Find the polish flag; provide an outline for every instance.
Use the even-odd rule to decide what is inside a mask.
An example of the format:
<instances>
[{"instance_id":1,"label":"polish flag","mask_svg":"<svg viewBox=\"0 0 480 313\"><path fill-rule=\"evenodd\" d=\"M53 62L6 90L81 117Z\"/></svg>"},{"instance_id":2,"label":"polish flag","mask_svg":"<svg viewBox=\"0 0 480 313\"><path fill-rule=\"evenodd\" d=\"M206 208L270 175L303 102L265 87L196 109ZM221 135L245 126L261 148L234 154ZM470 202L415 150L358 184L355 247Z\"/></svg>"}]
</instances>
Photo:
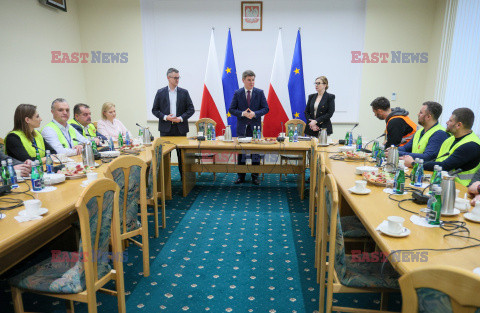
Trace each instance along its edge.
<instances>
[{"instance_id":1,"label":"polish flag","mask_svg":"<svg viewBox=\"0 0 480 313\"><path fill-rule=\"evenodd\" d=\"M216 134L221 134L227 123L226 109L224 101L222 84L215 45L213 28L212 29L205 78L200 114L200 118L212 118L216 123Z\"/></svg>"},{"instance_id":2,"label":"polish flag","mask_svg":"<svg viewBox=\"0 0 480 313\"><path fill-rule=\"evenodd\" d=\"M285 132L285 127L282 131L282 122L283 124L292 118L291 105L290 107L288 88L286 76L281 33L281 28L279 31L270 83L267 100L269 107L269 113L266 114L264 118L263 133L265 137L277 137L281 131Z\"/></svg>"}]
</instances>

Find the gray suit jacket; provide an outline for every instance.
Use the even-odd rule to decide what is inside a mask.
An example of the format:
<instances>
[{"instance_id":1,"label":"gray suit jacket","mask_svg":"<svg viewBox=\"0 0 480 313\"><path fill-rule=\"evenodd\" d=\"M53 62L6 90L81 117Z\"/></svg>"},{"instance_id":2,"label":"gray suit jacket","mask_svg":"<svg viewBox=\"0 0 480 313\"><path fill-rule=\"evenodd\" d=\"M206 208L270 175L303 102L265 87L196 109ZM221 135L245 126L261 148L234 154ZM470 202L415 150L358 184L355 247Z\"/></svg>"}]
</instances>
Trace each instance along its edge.
<instances>
[{"instance_id":1,"label":"gray suit jacket","mask_svg":"<svg viewBox=\"0 0 480 313\"><path fill-rule=\"evenodd\" d=\"M0 161L7 160L7 158L9 158L6 154L5 156L3 149L0 149ZM12 162L14 166L20 164L21 164L23 163L19 161L13 158L12 157Z\"/></svg>"}]
</instances>

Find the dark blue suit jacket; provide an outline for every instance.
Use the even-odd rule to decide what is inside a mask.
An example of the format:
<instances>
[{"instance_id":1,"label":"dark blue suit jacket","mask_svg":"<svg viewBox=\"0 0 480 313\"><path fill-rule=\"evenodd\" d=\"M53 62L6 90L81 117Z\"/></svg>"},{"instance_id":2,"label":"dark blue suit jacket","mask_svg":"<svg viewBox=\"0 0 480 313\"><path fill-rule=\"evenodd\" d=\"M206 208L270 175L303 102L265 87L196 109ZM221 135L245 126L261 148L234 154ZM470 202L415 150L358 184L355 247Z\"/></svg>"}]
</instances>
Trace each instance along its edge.
<instances>
[{"instance_id":1,"label":"dark blue suit jacket","mask_svg":"<svg viewBox=\"0 0 480 313\"><path fill-rule=\"evenodd\" d=\"M159 126L158 128L161 133L166 133L170 132L171 127L172 123L169 121L164 121L164 116L175 112L170 112L170 104L168 86L157 91L152 109L152 113L159 119ZM177 117L182 117L183 122L178 123L178 129L183 136L189 131L188 123L188 119L194 114L195 110L191 99L187 90L179 87L177 87L177 100L176 107Z\"/></svg>"},{"instance_id":2,"label":"dark blue suit jacket","mask_svg":"<svg viewBox=\"0 0 480 313\"><path fill-rule=\"evenodd\" d=\"M237 136L245 136L247 126L249 125L252 130L254 126L261 126L261 117L269 112L268 106L263 90L257 88L253 88L251 97L250 106L247 105L246 95L245 88L241 88L235 91L229 110L231 114L237 117ZM255 117L252 119L242 116L243 111L247 110L248 108L255 113Z\"/></svg>"}]
</instances>

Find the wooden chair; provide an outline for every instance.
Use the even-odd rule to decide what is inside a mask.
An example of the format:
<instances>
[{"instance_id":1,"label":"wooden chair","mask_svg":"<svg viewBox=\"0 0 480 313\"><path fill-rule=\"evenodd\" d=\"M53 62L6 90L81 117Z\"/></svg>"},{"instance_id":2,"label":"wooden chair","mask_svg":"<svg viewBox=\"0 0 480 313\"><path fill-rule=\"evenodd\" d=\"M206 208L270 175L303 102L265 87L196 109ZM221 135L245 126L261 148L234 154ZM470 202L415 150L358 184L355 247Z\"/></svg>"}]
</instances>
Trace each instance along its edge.
<instances>
[{"instance_id":1,"label":"wooden chair","mask_svg":"<svg viewBox=\"0 0 480 313\"><path fill-rule=\"evenodd\" d=\"M143 271L144 277L148 277L150 273L149 262L149 244L148 229L146 185L146 163L139 158L134 156L121 156L110 163L105 172L105 177L112 179L120 186L120 230L122 243L128 245L127 239L131 241L138 246L142 248L143 256ZM141 243L132 238L139 235L143 238ZM140 212L141 223L137 220Z\"/></svg>"},{"instance_id":2,"label":"wooden chair","mask_svg":"<svg viewBox=\"0 0 480 313\"><path fill-rule=\"evenodd\" d=\"M73 300L87 303L89 313L97 312L96 292L98 291L117 296L118 306L118 312L122 313L126 312L123 269L123 255L120 238L119 199L120 188L111 179L102 178L92 183L85 189L76 203L75 207L79 217L81 237L79 252L52 251L52 257L28 269L10 280L15 313L24 312L22 293L26 291L67 300L67 309L73 313ZM111 280L115 281L116 290L110 290L101 288ZM109 246L111 242L112 250L113 270L108 263Z\"/></svg>"},{"instance_id":3,"label":"wooden chair","mask_svg":"<svg viewBox=\"0 0 480 313\"><path fill-rule=\"evenodd\" d=\"M156 138L153 143L152 150L152 159L149 171L148 179L147 184L147 205L150 205L154 207L154 213L148 213L148 215L153 215L155 224L155 238L159 237L158 203L158 201L161 200L162 214L162 228L166 228L166 218L165 195L164 176L162 148L162 142L161 138ZM161 191L158 191L159 184L161 187Z\"/></svg>"},{"instance_id":4,"label":"wooden chair","mask_svg":"<svg viewBox=\"0 0 480 313\"><path fill-rule=\"evenodd\" d=\"M357 262L349 255L345 254L344 242L342 228L339 217L339 196L337 186L334 178L332 174L326 175L324 184L325 192L323 197L324 201L324 209L319 211L319 215L323 213L321 232L320 271L320 297L319 306L320 312L324 312L324 307L326 302L326 312L331 313L332 311L351 312L388 312L383 309L385 304L383 300L383 293L398 290L398 275L393 269L389 263L384 264L380 262L376 263ZM363 310L345 307L333 306L333 293L369 293L371 292L380 293L382 294L380 306L382 310ZM325 301L325 288L328 292ZM329 249L327 252L327 243Z\"/></svg>"},{"instance_id":5,"label":"wooden chair","mask_svg":"<svg viewBox=\"0 0 480 313\"><path fill-rule=\"evenodd\" d=\"M316 199L318 195L317 188L316 190L317 182L317 173L318 169L317 165L317 158L319 157L318 146L318 139L313 137L311 141L310 160L310 175L309 198L309 226L311 229L311 235L314 236L315 234L315 225L316 207L317 203Z\"/></svg>"},{"instance_id":6,"label":"wooden chair","mask_svg":"<svg viewBox=\"0 0 480 313\"><path fill-rule=\"evenodd\" d=\"M286 135L288 138L288 131L289 127L293 127L294 131L296 129L297 131L299 136L304 136L305 129L307 124L303 121L299 119L294 119L287 121L285 124ZM280 155L280 166L287 165L289 161L295 161L297 164L299 160L302 160L302 156L296 155ZM280 180L282 180L282 174L280 174ZM284 174L285 176L288 174Z\"/></svg>"},{"instance_id":7,"label":"wooden chair","mask_svg":"<svg viewBox=\"0 0 480 313\"><path fill-rule=\"evenodd\" d=\"M216 123L213 119L207 118L200 118L195 124L197 132L197 135L199 132L203 132L203 133L206 138L206 130L209 125L216 127ZM205 159L211 159L213 164L215 164L215 160L216 154L212 153L195 153L194 157L197 163L197 164L201 164L202 160ZM216 179L216 173L213 173L214 179L215 181ZM200 176L201 174L202 173L197 174Z\"/></svg>"},{"instance_id":8,"label":"wooden chair","mask_svg":"<svg viewBox=\"0 0 480 313\"><path fill-rule=\"evenodd\" d=\"M480 298L478 295L480 288L480 276L464 269L451 266L441 265L431 265L428 267L423 267L415 270L402 276L399 280L403 300L402 309L402 313L435 312L470 313L478 312L480 306Z\"/></svg>"}]
</instances>

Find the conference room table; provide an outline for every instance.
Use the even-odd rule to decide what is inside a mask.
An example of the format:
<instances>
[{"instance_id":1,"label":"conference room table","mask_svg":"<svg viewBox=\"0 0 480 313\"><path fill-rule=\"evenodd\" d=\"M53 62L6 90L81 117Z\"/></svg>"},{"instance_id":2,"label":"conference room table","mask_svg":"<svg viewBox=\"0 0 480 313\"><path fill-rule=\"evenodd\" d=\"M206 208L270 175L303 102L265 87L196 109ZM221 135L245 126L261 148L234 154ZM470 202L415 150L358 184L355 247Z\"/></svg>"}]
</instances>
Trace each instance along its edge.
<instances>
[{"instance_id":1,"label":"conference room table","mask_svg":"<svg viewBox=\"0 0 480 313\"><path fill-rule=\"evenodd\" d=\"M409 272L420 267L441 264L456 266L471 271L480 266L480 246L464 249L457 248L480 244L475 240L450 236L444 237L451 232L438 227L430 228L414 224L410 219L413 214L400 209L395 201L389 199L387 193L383 192L384 187L368 184L367 188L372 192L367 195L356 195L347 190L355 185L355 181L363 179L361 175L355 175L355 168L364 165L364 161L344 161L334 160L329 158L338 150L338 146L331 146L327 148L318 148L321 152L325 153L327 174L333 174L337 184L340 195L340 202L345 201L365 227L381 251L387 255L399 250L390 260L395 269L401 274ZM381 233L377 228L389 216L399 216L405 218L404 227L408 228L411 232L408 236L400 238L392 237ZM480 224L465 219L462 212L458 215L450 217L442 216L441 221L460 221L465 222L471 237L480 239ZM414 212L419 212L427 205L418 205L409 200L400 204L405 208ZM456 188L460 190L460 198L465 194L467 188L457 183ZM398 200L411 198L411 194L391 196ZM452 249L447 251L431 251L422 249ZM421 251L409 251L413 249L418 249ZM374 166L373 162L366 165ZM467 232L460 235L468 236ZM368 262L367 258L359 257ZM409 183L409 179L407 179L406 187Z\"/></svg>"},{"instance_id":2,"label":"conference room table","mask_svg":"<svg viewBox=\"0 0 480 313\"><path fill-rule=\"evenodd\" d=\"M0 275L9 269L67 230L73 222L78 221L78 217L75 210L75 204L84 189L81 185L86 178L70 180L68 178L65 182L53 186L58 189L45 193L37 193L29 192L42 202L42 207L47 208L48 212L41 219L20 223L13 218L18 215L18 212L25 209L24 206L14 209L1 211L7 216L0 220ZM164 144L162 153L163 155L165 189L166 199L172 198L170 172L170 152L176 147L171 144ZM137 156L148 164L151 162L152 154L152 147L150 146L141 151ZM108 163L96 167L93 171L98 173L99 178L103 177ZM25 194L11 194L6 197L17 199L26 200L33 198ZM26 191L32 184L28 181L27 183L29 187L22 183L19 188L13 191ZM81 162L81 156L70 157Z\"/></svg>"},{"instance_id":3,"label":"conference room table","mask_svg":"<svg viewBox=\"0 0 480 313\"><path fill-rule=\"evenodd\" d=\"M281 143L275 141L271 142L262 141L261 143L249 142L251 143L240 143L236 137L230 142L226 142L221 140L201 141L192 138L182 137L161 137L166 142L176 145L176 148L181 150L182 166L182 176L183 196L187 196L195 185L196 179L196 173L206 172L219 173L257 173L280 174L296 174L298 191L301 199L304 199L305 189L305 176L307 153L311 148L311 141L288 142L288 137L285 142ZM265 160L261 165L253 166L247 163L246 165L237 165L237 154L260 154ZM280 165L280 155L296 156L300 157L296 164ZM199 162L199 154L215 154L215 163L204 163L201 157Z\"/></svg>"}]
</instances>

